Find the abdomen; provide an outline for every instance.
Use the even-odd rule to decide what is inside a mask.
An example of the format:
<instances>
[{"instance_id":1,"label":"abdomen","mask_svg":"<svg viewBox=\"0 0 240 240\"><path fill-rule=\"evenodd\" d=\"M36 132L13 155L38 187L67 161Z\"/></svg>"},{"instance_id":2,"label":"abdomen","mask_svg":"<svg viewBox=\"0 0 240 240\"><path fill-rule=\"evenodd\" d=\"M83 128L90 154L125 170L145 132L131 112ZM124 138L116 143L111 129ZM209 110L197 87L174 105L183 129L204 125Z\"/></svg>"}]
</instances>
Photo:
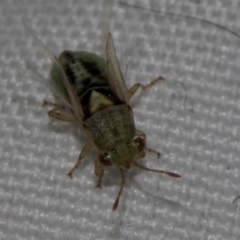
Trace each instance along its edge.
<instances>
[{"instance_id":1,"label":"abdomen","mask_svg":"<svg viewBox=\"0 0 240 240\"><path fill-rule=\"evenodd\" d=\"M104 75L104 72L106 64L104 59L97 55L93 53L85 52L79 52L65 51L60 54L58 59L67 77L70 84L73 85L76 90L79 99L79 103L83 109L84 115L84 120L90 117L95 113L102 109L114 105L122 104L121 103L109 86L109 84ZM69 102L69 97L67 92L65 89L58 71L54 63L50 71L50 77L54 86L61 95Z\"/></svg>"}]
</instances>

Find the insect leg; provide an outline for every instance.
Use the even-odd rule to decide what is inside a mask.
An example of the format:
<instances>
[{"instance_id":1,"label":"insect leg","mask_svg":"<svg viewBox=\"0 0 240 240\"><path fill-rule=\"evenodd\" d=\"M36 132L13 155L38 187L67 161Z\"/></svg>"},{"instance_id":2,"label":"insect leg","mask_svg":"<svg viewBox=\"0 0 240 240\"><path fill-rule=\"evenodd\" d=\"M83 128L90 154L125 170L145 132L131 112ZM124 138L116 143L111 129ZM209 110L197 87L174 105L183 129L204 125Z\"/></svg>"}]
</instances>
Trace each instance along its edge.
<instances>
[{"instance_id":1,"label":"insect leg","mask_svg":"<svg viewBox=\"0 0 240 240\"><path fill-rule=\"evenodd\" d=\"M91 150L93 146L93 142L89 140L84 146L81 152L80 153L77 161L73 168L71 169L67 175L71 178L72 178L72 175L74 171L78 168L82 160Z\"/></svg>"},{"instance_id":2,"label":"insect leg","mask_svg":"<svg viewBox=\"0 0 240 240\"><path fill-rule=\"evenodd\" d=\"M95 157L94 171L95 175L99 177L98 180L98 181L95 187L100 188L101 188L101 186L102 178L104 174L104 170L102 165L99 161L98 158L98 154L96 158Z\"/></svg>"},{"instance_id":3,"label":"insect leg","mask_svg":"<svg viewBox=\"0 0 240 240\"><path fill-rule=\"evenodd\" d=\"M145 150L148 152L153 154L157 156L158 159L159 157L160 159L161 153L153 149L147 148L146 146Z\"/></svg>"},{"instance_id":4,"label":"insect leg","mask_svg":"<svg viewBox=\"0 0 240 240\"><path fill-rule=\"evenodd\" d=\"M134 95L139 88L140 87L143 89L141 90L145 90L151 87L158 82L164 80L164 78L160 76L159 77L155 79L149 83L145 85L141 84L142 83L137 83L132 86L128 91L128 99L130 100Z\"/></svg>"},{"instance_id":5,"label":"insect leg","mask_svg":"<svg viewBox=\"0 0 240 240\"><path fill-rule=\"evenodd\" d=\"M53 106L54 108L52 110L48 111L48 116L57 120L68 122L76 122L76 120L74 116L69 113L68 115L68 113L58 112L60 111L66 108L64 107L66 106L59 104L52 103L50 102L44 101L42 106L44 107L49 106Z\"/></svg>"},{"instance_id":6,"label":"insect leg","mask_svg":"<svg viewBox=\"0 0 240 240\"><path fill-rule=\"evenodd\" d=\"M169 175L169 176L178 178L181 177L181 176L175 173L167 171L161 170L151 169L143 166L139 164L135 161L133 161L132 164L139 168L144 170L147 171L159 173Z\"/></svg>"},{"instance_id":7,"label":"insect leg","mask_svg":"<svg viewBox=\"0 0 240 240\"><path fill-rule=\"evenodd\" d=\"M135 136L143 138L143 139L146 145L146 137L145 133L141 132L143 131L137 130L136 129ZM158 159L161 155L162 154L157 151L149 148L148 148L145 146L144 150L145 150L150 153L155 154L157 157Z\"/></svg>"},{"instance_id":8,"label":"insect leg","mask_svg":"<svg viewBox=\"0 0 240 240\"><path fill-rule=\"evenodd\" d=\"M113 206L112 210L115 211L117 209L120 197L122 193L125 183L125 179L123 169L119 168L121 175L122 180L120 189L119 190L117 197L113 205Z\"/></svg>"}]
</instances>

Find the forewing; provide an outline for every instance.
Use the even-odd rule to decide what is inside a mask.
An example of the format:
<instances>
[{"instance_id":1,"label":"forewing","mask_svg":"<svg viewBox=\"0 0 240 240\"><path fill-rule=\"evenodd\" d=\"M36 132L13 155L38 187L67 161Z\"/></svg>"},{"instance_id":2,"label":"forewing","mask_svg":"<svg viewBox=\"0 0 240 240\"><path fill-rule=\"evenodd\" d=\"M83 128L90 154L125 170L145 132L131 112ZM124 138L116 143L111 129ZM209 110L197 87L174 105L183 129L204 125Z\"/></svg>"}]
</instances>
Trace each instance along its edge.
<instances>
[{"instance_id":1,"label":"forewing","mask_svg":"<svg viewBox=\"0 0 240 240\"><path fill-rule=\"evenodd\" d=\"M128 90L125 83L119 64L116 54L112 38L110 33L108 33L106 48L105 52L107 61L106 68L106 72L107 78L112 89L117 95L119 99L126 103L130 102L129 101L127 91L128 93Z\"/></svg>"},{"instance_id":2,"label":"forewing","mask_svg":"<svg viewBox=\"0 0 240 240\"><path fill-rule=\"evenodd\" d=\"M110 16L112 0L104 0L102 14L102 23L101 21L102 27L102 50L103 52L102 54L105 58L106 56L105 52L107 43L108 35L110 31L110 23L111 21Z\"/></svg>"},{"instance_id":3,"label":"forewing","mask_svg":"<svg viewBox=\"0 0 240 240\"><path fill-rule=\"evenodd\" d=\"M50 82L50 81L44 78L44 77L37 73L33 70L32 71L28 65L27 67L23 68L24 73L25 73L32 77L38 81L44 84L51 91L53 95L57 96L64 105L72 110L74 110L73 109L70 103L60 94L59 93Z\"/></svg>"},{"instance_id":4,"label":"forewing","mask_svg":"<svg viewBox=\"0 0 240 240\"><path fill-rule=\"evenodd\" d=\"M64 86L68 93L74 116L76 117L77 121L82 122L83 116L83 112L81 106L79 106L79 103L77 95L75 89L71 86L63 69L61 65L57 59L45 45L34 33L28 26L24 24L24 26L27 32L31 33L30 34L33 38L40 46L50 59L55 66L57 67L60 74L59 75Z\"/></svg>"}]
</instances>

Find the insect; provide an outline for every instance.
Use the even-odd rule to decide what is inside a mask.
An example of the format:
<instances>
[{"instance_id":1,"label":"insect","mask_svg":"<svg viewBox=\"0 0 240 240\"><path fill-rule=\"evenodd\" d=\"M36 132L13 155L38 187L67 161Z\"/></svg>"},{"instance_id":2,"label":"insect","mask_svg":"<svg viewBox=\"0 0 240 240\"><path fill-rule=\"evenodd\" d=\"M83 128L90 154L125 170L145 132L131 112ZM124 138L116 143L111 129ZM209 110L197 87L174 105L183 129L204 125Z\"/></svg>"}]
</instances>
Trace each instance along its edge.
<instances>
[{"instance_id":1,"label":"insect","mask_svg":"<svg viewBox=\"0 0 240 240\"><path fill-rule=\"evenodd\" d=\"M88 140L81 151L74 167L69 171L68 175L71 179L74 172L79 166L81 162L94 146L98 149L95 161L95 166L94 171L98 178L97 187L101 188L101 183L105 168L114 166L119 169L121 176L121 185L113 205L112 209L116 211L125 183L125 177L124 173L133 165L144 170L153 172L166 174L172 177L181 177L177 173L160 170L151 169L139 164L137 160L145 157L145 152L151 152L155 154L159 157L161 153L146 147L146 135L135 128L133 113L129 101L139 88L147 89L163 78L159 77L145 86L138 83L127 89L116 55L112 37L109 30L110 26L110 12L111 0L105 0L103 7L103 15L102 19L103 25L103 45L105 56L103 57L91 52L75 51L63 51L59 57L55 57L45 45L35 35L26 25L25 28L32 36L52 61L52 66L50 72L50 86L54 93L62 100L63 104L55 104L46 102L45 105L53 106L53 109L48 112L49 117L59 120L69 122L77 122L82 130L87 135ZM69 113L62 111L67 108Z\"/></svg>"}]
</instances>

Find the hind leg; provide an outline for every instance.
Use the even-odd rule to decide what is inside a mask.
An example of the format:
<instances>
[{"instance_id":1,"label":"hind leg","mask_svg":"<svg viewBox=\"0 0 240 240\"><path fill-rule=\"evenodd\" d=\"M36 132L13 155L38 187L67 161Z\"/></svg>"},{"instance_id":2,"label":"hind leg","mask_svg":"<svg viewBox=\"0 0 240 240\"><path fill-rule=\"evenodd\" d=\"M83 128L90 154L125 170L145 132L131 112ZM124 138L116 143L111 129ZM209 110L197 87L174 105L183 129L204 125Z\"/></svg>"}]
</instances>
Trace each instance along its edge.
<instances>
[{"instance_id":1,"label":"hind leg","mask_svg":"<svg viewBox=\"0 0 240 240\"><path fill-rule=\"evenodd\" d=\"M49 111L48 112L48 116L51 118L62 121L67 122L76 122L76 121L75 117L71 114L70 113L60 112L65 109L65 106L60 104L51 103L51 102L44 101L42 106L44 107L49 106L55 107Z\"/></svg>"}]
</instances>

